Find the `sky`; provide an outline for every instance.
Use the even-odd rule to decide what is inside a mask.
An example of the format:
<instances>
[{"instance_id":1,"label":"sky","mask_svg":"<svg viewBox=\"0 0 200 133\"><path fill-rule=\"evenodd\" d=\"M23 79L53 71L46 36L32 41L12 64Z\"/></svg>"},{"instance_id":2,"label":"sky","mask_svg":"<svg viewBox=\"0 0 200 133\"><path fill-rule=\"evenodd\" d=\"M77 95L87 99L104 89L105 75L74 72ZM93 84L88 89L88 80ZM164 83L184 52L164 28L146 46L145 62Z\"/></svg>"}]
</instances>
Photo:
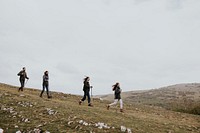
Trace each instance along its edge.
<instances>
[{"instance_id":1,"label":"sky","mask_svg":"<svg viewBox=\"0 0 200 133\"><path fill-rule=\"evenodd\" d=\"M112 85L119 81L122 91L128 91L152 89L159 88L165 86L182 83L192 83L200 81L200 36L200 0L0 0L0 82L17 86L20 85L17 73L24 67L26 67L29 80L26 85L26 87L42 89L42 78L44 71L49 70L50 86L50 91L54 91L82 95L83 79L86 75L91 78L90 83L93 87L93 95L109 94L112 93Z\"/></svg>"}]
</instances>

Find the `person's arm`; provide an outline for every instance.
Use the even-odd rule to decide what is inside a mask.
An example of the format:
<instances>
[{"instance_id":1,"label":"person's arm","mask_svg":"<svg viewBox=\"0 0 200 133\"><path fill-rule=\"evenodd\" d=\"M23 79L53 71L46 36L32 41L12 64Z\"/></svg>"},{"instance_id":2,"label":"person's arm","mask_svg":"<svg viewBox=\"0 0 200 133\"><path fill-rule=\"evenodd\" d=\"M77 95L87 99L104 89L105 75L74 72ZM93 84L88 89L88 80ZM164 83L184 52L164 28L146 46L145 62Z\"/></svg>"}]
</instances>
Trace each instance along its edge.
<instances>
[{"instance_id":1,"label":"person's arm","mask_svg":"<svg viewBox=\"0 0 200 133\"><path fill-rule=\"evenodd\" d=\"M25 73L25 78L28 79L30 78L28 77L27 76L26 71Z\"/></svg>"},{"instance_id":2,"label":"person's arm","mask_svg":"<svg viewBox=\"0 0 200 133\"><path fill-rule=\"evenodd\" d=\"M116 85L113 86L113 91L117 90L116 89Z\"/></svg>"},{"instance_id":3,"label":"person's arm","mask_svg":"<svg viewBox=\"0 0 200 133\"><path fill-rule=\"evenodd\" d=\"M45 75L43 75L43 82L45 82Z\"/></svg>"},{"instance_id":4,"label":"person's arm","mask_svg":"<svg viewBox=\"0 0 200 133\"><path fill-rule=\"evenodd\" d=\"M22 71L21 71L16 75L20 76Z\"/></svg>"}]
</instances>

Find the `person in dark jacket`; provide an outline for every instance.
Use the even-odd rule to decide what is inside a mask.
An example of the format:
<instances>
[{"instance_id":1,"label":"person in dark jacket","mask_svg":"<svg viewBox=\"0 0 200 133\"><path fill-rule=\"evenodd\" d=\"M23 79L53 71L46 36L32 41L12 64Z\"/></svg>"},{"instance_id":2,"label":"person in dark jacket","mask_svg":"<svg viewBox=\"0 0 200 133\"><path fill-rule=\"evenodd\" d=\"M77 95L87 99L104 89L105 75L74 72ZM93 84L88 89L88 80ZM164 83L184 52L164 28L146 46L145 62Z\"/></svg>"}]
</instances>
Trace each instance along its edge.
<instances>
[{"instance_id":1,"label":"person in dark jacket","mask_svg":"<svg viewBox=\"0 0 200 133\"><path fill-rule=\"evenodd\" d=\"M83 85L84 83L83 88L84 94L83 98L79 101L79 105L81 105L84 100L85 102L87 96L88 102L88 106L92 106L91 102L90 93L89 95L90 89L91 88L93 87L91 86L90 85L89 81L90 79L91 78L88 77L84 78L84 80Z\"/></svg>"},{"instance_id":2,"label":"person in dark jacket","mask_svg":"<svg viewBox=\"0 0 200 133\"><path fill-rule=\"evenodd\" d=\"M22 92L25 85L25 79L29 80L27 79L29 79L27 76L26 69L24 66L22 69L17 75L20 76L19 79L21 86L18 90L19 92L21 90Z\"/></svg>"},{"instance_id":3,"label":"person in dark jacket","mask_svg":"<svg viewBox=\"0 0 200 133\"><path fill-rule=\"evenodd\" d=\"M120 112L123 112L123 102L121 98L121 91L120 84L117 82L116 84L112 86L113 88L115 98L114 96L114 102L108 105L107 106L108 111L109 110L110 106L116 105L119 100L120 104Z\"/></svg>"},{"instance_id":4,"label":"person in dark jacket","mask_svg":"<svg viewBox=\"0 0 200 133\"><path fill-rule=\"evenodd\" d=\"M49 78L48 71L45 71L43 77L43 81L42 85L43 89L40 95L41 98L43 94L43 93L45 90L46 87L47 97L50 98L52 97L49 95Z\"/></svg>"}]
</instances>

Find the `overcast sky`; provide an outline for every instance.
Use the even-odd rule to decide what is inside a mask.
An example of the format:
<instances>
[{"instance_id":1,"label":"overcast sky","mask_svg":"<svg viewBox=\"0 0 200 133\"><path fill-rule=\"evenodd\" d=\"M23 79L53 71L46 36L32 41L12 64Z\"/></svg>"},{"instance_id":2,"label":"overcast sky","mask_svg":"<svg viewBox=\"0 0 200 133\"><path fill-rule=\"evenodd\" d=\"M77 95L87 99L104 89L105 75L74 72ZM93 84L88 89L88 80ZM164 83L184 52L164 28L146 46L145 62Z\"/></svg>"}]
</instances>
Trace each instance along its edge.
<instances>
[{"instance_id":1,"label":"overcast sky","mask_svg":"<svg viewBox=\"0 0 200 133\"><path fill-rule=\"evenodd\" d=\"M200 0L0 0L0 82L19 86L19 82L17 74L25 65L30 79L27 84L27 87L41 89L43 71L48 70L50 78L50 90L82 95L82 82L85 75L90 76L94 95L112 93L111 86L116 82L120 82L123 91L127 91L143 89L152 89L179 83L200 82Z\"/></svg>"}]
</instances>

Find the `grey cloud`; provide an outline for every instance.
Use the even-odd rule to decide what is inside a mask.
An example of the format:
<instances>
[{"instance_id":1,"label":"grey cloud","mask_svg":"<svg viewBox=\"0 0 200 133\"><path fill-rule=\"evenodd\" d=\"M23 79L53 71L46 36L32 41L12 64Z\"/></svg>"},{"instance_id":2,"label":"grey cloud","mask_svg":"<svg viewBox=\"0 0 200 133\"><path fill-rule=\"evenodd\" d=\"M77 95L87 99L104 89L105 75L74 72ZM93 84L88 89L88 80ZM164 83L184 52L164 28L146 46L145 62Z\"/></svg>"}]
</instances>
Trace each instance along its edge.
<instances>
[{"instance_id":1,"label":"grey cloud","mask_svg":"<svg viewBox=\"0 0 200 133\"><path fill-rule=\"evenodd\" d=\"M169 8L170 10L174 10L182 8L182 3L186 0L170 0L166 2L168 3L167 8Z\"/></svg>"},{"instance_id":2,"label":"grey cloud","mask_svg":"<svg viewBox=\"0 0 200 133\"><path fill-rule=\"evenodd\" d=\"M200 2L196 0L191 1L187 0L165 0L161 1L155 0L133 0L123 1L119 0L97 1L88 0L68 1L61 0L56 2L51 0L37 1L16 1L1 1L0 4L0 58L2 63L0 73L0 81L18 85L18 77L15 77L17 72L24 66L26 66L30 79L28 86L39 88L41 87L41 78L45 70L49 70L50 74L50 82L51 88L57 91L69 92L70 93L82 94L82 80L85 74L91 77L91 84L96 87L94 93L110 93L110 86L117 81L121 83L124 91L136 89L143 89L157 87L174 83L181 82L194 81L198 79L195 73L199 72L198 68L199 52L199 20L199 8ZM7 74L7 78L3 77Z\"/></svg>"},{"instance_id":3,"label":"grey cloud","mask_svg":"<svg viewBox=\"0 0 200 133\"><path fill-rule=\"evenodd\" d=\"M62 63L58 63L57 68L61 73L64 73L72 75L75 74L79 74L80 73L78 69L74 66L72 65L74 64L69 64L65 62L60 62Z\"/></svg>"}]
</instances>

